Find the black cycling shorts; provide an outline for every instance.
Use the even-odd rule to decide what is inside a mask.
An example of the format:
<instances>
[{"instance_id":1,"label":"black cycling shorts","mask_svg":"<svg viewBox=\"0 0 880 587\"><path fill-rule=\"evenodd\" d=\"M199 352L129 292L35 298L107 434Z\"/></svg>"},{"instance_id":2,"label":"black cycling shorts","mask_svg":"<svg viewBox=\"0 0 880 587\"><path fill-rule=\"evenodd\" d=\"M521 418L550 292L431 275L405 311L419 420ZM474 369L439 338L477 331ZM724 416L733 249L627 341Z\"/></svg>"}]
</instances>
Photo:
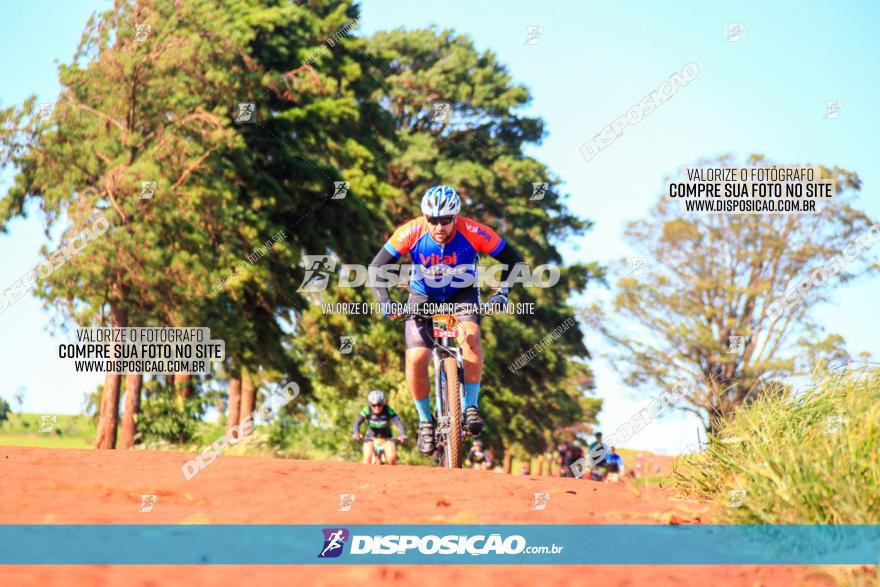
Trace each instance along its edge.
<instances>
[{"instance_id":1,"label":"black cycling shorts","mask_svg":"<svg viewBox=\"0 0 880 587\"><path fill-rule=\"evenodd\" d=\"M424 318L408 317L404 323L404 328L406 348L433 348L434 341L432 320ZM479 290L475 288L466 288L451 297L443 302L436 302L421 294L410 293L407 304L443 303L448 304L479 304ZM458 316L459 321L480 323L480 315L468 314Z\"/></svg>"}]
</instances>

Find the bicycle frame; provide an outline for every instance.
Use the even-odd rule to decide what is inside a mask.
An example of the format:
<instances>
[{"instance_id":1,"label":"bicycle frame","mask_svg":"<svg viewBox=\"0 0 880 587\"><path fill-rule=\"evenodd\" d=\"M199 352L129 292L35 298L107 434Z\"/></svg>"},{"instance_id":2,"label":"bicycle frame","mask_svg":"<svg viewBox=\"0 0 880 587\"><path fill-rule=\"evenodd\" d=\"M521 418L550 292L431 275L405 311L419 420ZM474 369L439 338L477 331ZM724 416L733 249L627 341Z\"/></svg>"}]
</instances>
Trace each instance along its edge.
<instances>
[{"instance_id":1,"label":"bicycle frame","mask_svg":"<svg viewBox=\"0 0 880 587\"><path fill-rule=\"evenodd\" d=\"M390 441L385 439L381 439L373 438L373 449L372 464L388 464L387 456L385 450L385 443Z\"/></svg>"}]
</instances>

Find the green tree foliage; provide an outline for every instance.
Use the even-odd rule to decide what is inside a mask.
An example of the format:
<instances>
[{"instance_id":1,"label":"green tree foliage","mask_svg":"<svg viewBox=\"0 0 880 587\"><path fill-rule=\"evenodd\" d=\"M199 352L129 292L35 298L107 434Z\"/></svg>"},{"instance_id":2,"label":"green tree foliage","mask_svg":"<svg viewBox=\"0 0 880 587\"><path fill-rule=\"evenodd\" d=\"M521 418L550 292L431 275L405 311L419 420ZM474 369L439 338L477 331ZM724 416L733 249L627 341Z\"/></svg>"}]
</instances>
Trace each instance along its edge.
<instances>
[{"instance_id":1,"label":"green tree foliage","mask_svg":"<svg viewBox=\"0 0 880 587\"><path fill-rule=\"evenodd\" d=\"M591 223L569 213L558 190L552 188L543 200L531 202L532 182L560 183L542 163L523 154L524 145L540 141L544 130L541 121L517 113L530 100L526 89L515 82L491 52L478 52L468 38L448 31L427 30L382 32L366 40L367 59L361 58L366 76L383 81L371 97L391 114L396 133L395 141L378 141L364 160L384 166L385 181L393 189L383 188L374 224L363 227L369 234L368 243L353 256L340 259L347 263L368 263L394 227L420 214L419 201L427 188L440 182L456 186L463 197L463 214L492 226L522 252L532 268L543 263L562 264L554 242L589 229ZM489 443L529 453L547 448L552 431L595 417L601 402L586 395L592 380L588 365L578 358L587 356L579 328L574 328L514 376L505 366L573 314L567 297L584 289L589 278L601 278L601 269L593 263L561 267L561 282L549 290L515 288L512 301L535 302L536 316L527 318L501 317L483 320L484 373L481 405L489 421ZM382 388L410 423L417 420L403 376L403 326L374 317L323 316L317 304L303 314L296 349L310 357L317 402L327 425L339 429L349 424L369 389ZM368 291L342 288L325 292L316 302L374 301ZM349 355L339 354L339 336L357 336L356 351ZM450 118L434 120L434 101L451 102ZM392 294L402 300L405 291ZM372 227L379 222L380 234Z\"/></svg>"},{"instance_id":2,"label":"green tree foliage","mask_svg":"<svg viewBox=\"0 0 880 587\"><path fill-rule=\"evenodd\" d=\"M8 401L7 402L4 398L0 398L0 425L8 419L11 412L11 407Z\"/></svg>"},{"instance_id":3,"label":"green tree foliage","mask_svg":"<svg viewBox=\"0 0 880 587\"><path fill-rule=\"evenodd\" d=\"M63 239L91 225L97 217L112 217L114 227L89 245L88 254L73 257L40 282L38 293L59 307L69 320L80 325L207 325L225 341L234 358L253 366L283 362L282 331L275 319L277 300L267 299L253 283L273 283L266 275L287 275L293 258L281 242L273 251L274 264L255 265L242 285L225 298L209 295L225 269L237 266L279 228L264 210L290 210L289 202L260 199L266 177L254 173L244 156L252 151L232 119L235 103L269 93L260 65L248 53L249 42L304 9L288 3L240 2L230 6L207 2L159 1L121 4L91 19L72 65L60 67L62 90L52 120L40 124L34 116L33 98L17 111L10 109L3 117L12 122L4 135L6 162L20 168L15 185L3 201L3 220L23 212L26 198L39 198L50 229L56 222L68 222ZM151 199L141 199L143 181L155 182L155 193ZM105 397L118 397L118 378L105 387ZM145 38L136 39L135 23L150 26ZM102 410L102 421L116 410L109 406Z\"/></svg>"},{"instance_id":4,"label":"green tree foliage","mask_svg":"<svg viewBox=\"0 0 880 587\"><path fill-rule=\"evenodd\" d=\"M186 325L203 322L210 278L218 265L231 264L232 254L211 246L227 232L237 232L241 208L236 198L234 169L224 157L241 142L231 122L231 96L235 95L243 55L217 40L244 38L253 33L244 21L225 18L223 7L212 3L178 3L167 0L124 2L90 19L72 63L58 68L62 90L50 121L34 118L32 97L19 112L7 112L19 131L5 135L11 161L20 171L4 203L2 221L23 212L26 198L39 199L49 227L64 222L63 241L105 218L111 220L112 228L89 243L87 252L71 257L40 281L37 292L76 325ZM98 445L107 448L114 446L120 377L108 376L104 387ZM144 182L155 190L151 198L144 199ZM151 27L141 39L135 24ZM22 121L30 114L30 123L25 129Z\"/></svg>"},{"instance_id":5,"label":"green tree foliage","mask_svg":"<svg viewBox=\"0 0 880 587\"><path fill-rule=\"evenodd\" d=\"M649 259L651 269L643 276L624 275L618 279L612 314L595 305L586 317L618 347L614 358L629 384L642 384L671 393L684 400L678 405L701 416L708 430L716 430L721 421L762 390L763 384L795 369L809 371L815 364L807 365L797 357L817 359L840 357L840 337L820 337L821 328L811 317L811 310L839 285L877 270L870 250L844 266L822 283L806 291L802 302L777 316L769 311L771 304L842 252L843 248L865 235L874 222L851 202L862 184L855 173L844 169L822 167L823 178L834 180L837 197L819 213L807 215L681 215L676 204L661 198L650 219L630 223L626 233L629 242ZM730 156L702 162L698 166L721 167L736 165ZM730 352L732 336L743 336L743 352ZM769 166L762 156L749 157L748 166ZM613 317L623 317L626 327Z\"/></svg>"},{"instance_id":6,"label":"green tree foliage","mask_svg":"<svg viewBox=\"0 0 880 587\"><path fill-rule=\"evenodd\" d=\"M13 186L0 202L0 227L25 212L28 200L39 202L48 230L61 228L63 242L107 217L113 226L38 282L37 292L67 325L138 325L207 326L226 343L227 361L216 375L234 380L250 372L255 389L292 378L302 386L302 398L288 406L280 434L313 426L327 448L339 445L367 390L382 387L411 423L414 413L404 381L402 325L368 317L321 314L319 302L372 302L368 289L333 288L320 295L299 293L304 255L332 254L345 263L368 263L393 227L418 214L418 201L427 187L440 182L456 185L464 197L465 214L492 226L522 252L530 265L562 264L557 242L590 229L591 223L568 212L558 178L522 149L542 140L543 122L520 114L530 97L491 52L478 52L468 38L445 30L393 31L365 39L356 35L358 8L350 2L259 0L202 1L130 0L94 16L71 63L58 68L62 90L50 120L38 120L35 98L0 112L2 163L18 170ZM579 328L572 328L514 376L504 366L574 314L567 298L603 275L596 263L562 266L560 283L550 289L514 289L513 302L535 302L534 318L498 317L484 321L484 405L496 443L528 452L544 449L553 431L580 426L594 417L601 402L588 394L593 385ZM187 438L187 431L172 422L201 415L171 401L158 378L143 382L149 392L140 421L147 436ZM108 377L101 389L101 445L113 446L120 380ZM233 117L242 101L256 104L254 124L240 124ZM441 99L452 103L450 120L433 120L431 104ZM338 353L340 335L358 336L353 355ZM551 184L544 200L530 200L533 181ZM152 198L141 199L144 181L157 183ZM348 182L347 197L336 200L336 182ZM149 25L143 38L135 25Z\"/></svg>"},{"instance_id":7,"label":"green tree foliage","mask_svg":"<svg viewBox=\"0 0 880 587\"><path fill-rule=\"evenodd\" d=\"M375 209L385 188L370 164L361 161L374 141L391 130L377 105L368 99L376 83L365 80L351 51L352 39L346 37L335 43L331 58L303 65L313 50L357 18L355 9L349 3L313 2L307 7L283 3L268 3L252 24L259 31L248 44L249 74L254 80L245 99L257 104L257 124L238 127L244 145L232 158L242 181L237 198L246 212L231 248L249 251L280 230L285 235L274 248L216 295L215 309L223 316L237 312L254 332L228 351L243 365L276 369L288 377L303 380L298 364L303 361L283 345L286 330L301 330L299 311L309 303L296 291L303 278L302 255L331 252L350 257L363 250L378 233ZM333 199L336 181L347 181L350 189L347 198ZM301 380L306 395L310 388Z\"/></svg>"},{"instance_id":8,"label":"green tree foliage","mask_svg":"<svg viewBox=\"0 0 880 587\"><path fill-rule=\"evenodd\" d=\"M208 395L200 395L181 401L168 386L161 385L159 381L153 380L144 385L144 397L139 416L139 433L143 442L149 443L159 441L164 441L179 444L184 444L192 440L198 431L198 422L205 413L209 400Z\"/></svg>"}]
</instances>

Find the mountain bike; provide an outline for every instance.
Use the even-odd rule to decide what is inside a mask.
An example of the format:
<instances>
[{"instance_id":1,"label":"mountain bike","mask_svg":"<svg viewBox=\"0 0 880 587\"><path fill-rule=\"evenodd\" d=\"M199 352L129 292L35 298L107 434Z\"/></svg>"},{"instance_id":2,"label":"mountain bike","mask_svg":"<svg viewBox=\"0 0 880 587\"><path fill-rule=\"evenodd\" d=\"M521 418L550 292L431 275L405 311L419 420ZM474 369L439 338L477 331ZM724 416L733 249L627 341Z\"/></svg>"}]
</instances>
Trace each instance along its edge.
<instances>
[{"instance_id":1,"label":"mountain bike","mask_svg":"<svg viewBox=\"0 0 880 587\"><path fill-rule=\"evenodd\" d=\"M383 465L388 464L388 462L384 447L385 439L376 437L371 439L372 443L372 453L371 464Z\"/></svg>"},{"instance_id":2,"label":"mountain bike","mask_svg":"<svg viewBox=\"0 0 880 587\"><path fill-rule=\"evenodd\" d=\"M399 443L403 441L395 438L371 437L364 436L358 439L359 442L372 442L372 454L370 462L372 464L385 465L391 464L388 458L385 447L385 443Z\"/></svg>"},{"instance_id":3,"label":"mountain bike","mask_svg":"<svg viewBox=\"0 0 880 587\"><path fill-rule=\"evenodd\" d=\"M405 315L419 319L432 321L433 339L432 357L434 366L434 389L436 414L435 439L435 462L440 466L451 468L462 468L462 450L466 429L463 412L464 398L464 369L462 352L458 345L458 316L469 312L443 313L434 313L421 307L405 312Z\"/></svg>"},{"instance_id":4,"label":"mountain bike","mask_svg":"<svg viewBox=\"0 0 880 587\"><path fill-rule=\"evenodd\" d=\"M375 437L373 440L373 453L372 464L378 464L383 465L392 464L388 459L385 447L387 443L395 443L399 445L403 440L396 438L387 438Z\"/></svg>"}]
</instances>

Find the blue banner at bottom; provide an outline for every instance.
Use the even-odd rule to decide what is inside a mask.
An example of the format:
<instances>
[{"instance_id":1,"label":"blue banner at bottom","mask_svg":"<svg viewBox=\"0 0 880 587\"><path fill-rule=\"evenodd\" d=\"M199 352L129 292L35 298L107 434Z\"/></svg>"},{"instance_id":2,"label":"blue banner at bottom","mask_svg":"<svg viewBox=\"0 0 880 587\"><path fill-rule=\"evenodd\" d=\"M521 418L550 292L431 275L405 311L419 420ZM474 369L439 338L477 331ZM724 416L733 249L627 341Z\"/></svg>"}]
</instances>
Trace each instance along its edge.
<instances>
[{"instance_id":1,"label":"blue banner at bottom","mask_svg":"<svg viewBox=\"0 0 880 587\"><path fill-rule=\"evenodd\" d=\"M592 565L777 564L880 565L880 526L874 525L354 525L0 525L0 564L433 564L588 564Z\"/></svg>"}]
</instances>

